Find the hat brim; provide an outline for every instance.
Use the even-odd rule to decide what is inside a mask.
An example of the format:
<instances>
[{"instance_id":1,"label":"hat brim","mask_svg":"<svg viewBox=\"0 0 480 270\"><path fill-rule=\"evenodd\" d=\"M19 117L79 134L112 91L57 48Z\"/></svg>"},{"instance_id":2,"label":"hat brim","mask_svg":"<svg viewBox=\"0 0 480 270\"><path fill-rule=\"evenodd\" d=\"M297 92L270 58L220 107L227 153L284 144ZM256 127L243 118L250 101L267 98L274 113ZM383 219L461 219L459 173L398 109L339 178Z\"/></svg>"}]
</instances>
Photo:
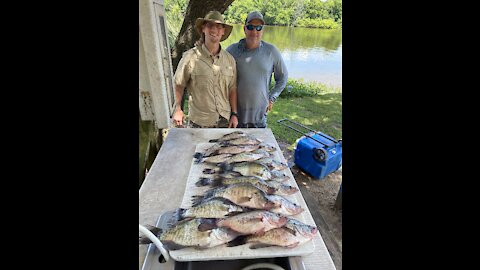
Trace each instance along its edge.
<instances>
[{"instance_id":1,"label":"hat brim","mask_svg":"<svg viewBox=\"0 0 480 270\"><path fill-rule=\"evenodd\" d=\"M233 28L233 26L226 24L218 20L210 20L202 18L197 18L195 22L195 27L197 31L201 36L202 32L202 26L205 21L217 23L224 25L225 29L224 27L225 30L224 34L220 40L221 41L223 41L227 39L231 33Z\"/></svg>"}]
</instances>

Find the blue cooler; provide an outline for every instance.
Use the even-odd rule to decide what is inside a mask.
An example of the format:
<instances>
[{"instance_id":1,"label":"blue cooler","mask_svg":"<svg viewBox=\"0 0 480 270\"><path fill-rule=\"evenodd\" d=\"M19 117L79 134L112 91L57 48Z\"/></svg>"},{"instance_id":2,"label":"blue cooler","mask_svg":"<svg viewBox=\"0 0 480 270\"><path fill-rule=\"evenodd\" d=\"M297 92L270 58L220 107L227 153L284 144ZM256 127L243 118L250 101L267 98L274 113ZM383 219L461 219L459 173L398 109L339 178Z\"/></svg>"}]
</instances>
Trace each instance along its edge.
<instances>
[{"instance_id":1,"label":"blue cooler","mask_svg":"<svg viewBox=\"0 0 480 270\"><path fill-rule=\"evenodd\" d=\"M295 149L294 160L295 164L301 169L309 174L313 177L321 180L329 174L338 170L342 165L342 140L337 140L321 132L312 130L298 123L286 119L282 119L276 122L281 123L287 121L293 123L309 130L309 133L304 133L286 124L286 126L305 135L297 140Z\"/></svg>"}]
</instances>

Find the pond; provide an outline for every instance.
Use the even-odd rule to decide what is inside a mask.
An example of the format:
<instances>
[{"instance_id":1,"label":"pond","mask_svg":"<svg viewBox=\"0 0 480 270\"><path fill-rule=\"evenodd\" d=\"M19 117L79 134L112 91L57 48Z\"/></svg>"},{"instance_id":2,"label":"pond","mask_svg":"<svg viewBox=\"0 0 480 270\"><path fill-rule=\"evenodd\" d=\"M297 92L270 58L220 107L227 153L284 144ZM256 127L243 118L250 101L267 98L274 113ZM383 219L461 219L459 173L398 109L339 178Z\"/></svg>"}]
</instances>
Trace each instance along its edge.
<instances>
[{"instance_id":1,"label":"pond","mask_svg":"<svg viewBox=\"0 0 480 270\"><path fill-rule=\"evenodd\" d=\"M338 87L342 87L342 29L335 30L325 29L276 26L267 25L264 29L263 40L273 44L279 49L286 64L290 78L302 79L306 82L311 81L317 81L329 85ZM226 41L221 42L223 49L245 37L243 30L243 25L235 25L231 34Z\"/></svg>"}]
</instances>

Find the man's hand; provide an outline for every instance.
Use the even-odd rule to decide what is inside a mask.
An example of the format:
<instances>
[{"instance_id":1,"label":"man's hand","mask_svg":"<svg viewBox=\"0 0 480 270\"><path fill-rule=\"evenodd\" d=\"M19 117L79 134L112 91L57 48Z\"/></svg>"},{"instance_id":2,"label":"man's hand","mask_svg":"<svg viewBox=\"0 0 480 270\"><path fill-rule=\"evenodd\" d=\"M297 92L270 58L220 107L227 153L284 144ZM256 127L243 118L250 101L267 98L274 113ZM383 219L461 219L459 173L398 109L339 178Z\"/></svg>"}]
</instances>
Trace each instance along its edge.
<instances>
[{"instance_id":1,"label":"man's hand","mask_svg":"<svg viewBox=\"0 0 480 270\"><path fill-rule=\"evenodd\" d=\"M266 111L267 113L271 111L273 106L273 102L271 101L269 101L269 104Z\"/></svg>"},{"instance_id":2,"label":"man's hand","mask_svg":"<svg viewBox=\"0 0 480 270\"><path fill-rule=\"evenodd\" d=\"M185 117L183 111L181 110L176 110L172 117L173 123L175 126L179 127L183 127L183 122Z\"/></svg>"},{"instance_id":3,"label":"man's hand","mask_svg":"<svg viewBox=\"0 0 480 270\"><path fill-rule=\"evenodd\" d=\"M236 115L232 115L230 118L228 128L236 128L238 124L238 119Z\"/></svg>"}]
</instances>

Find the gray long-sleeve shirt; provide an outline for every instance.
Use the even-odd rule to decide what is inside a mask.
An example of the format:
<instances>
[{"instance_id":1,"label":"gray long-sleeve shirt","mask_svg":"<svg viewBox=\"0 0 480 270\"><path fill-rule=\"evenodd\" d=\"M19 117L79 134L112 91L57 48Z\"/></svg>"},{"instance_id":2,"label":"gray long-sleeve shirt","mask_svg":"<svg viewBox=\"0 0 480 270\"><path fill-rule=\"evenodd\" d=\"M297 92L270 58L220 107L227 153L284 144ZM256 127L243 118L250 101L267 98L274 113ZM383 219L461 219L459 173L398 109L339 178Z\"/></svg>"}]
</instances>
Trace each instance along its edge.
<instances>
[{"instance_id":1,"label":"gray long-sleeve shirt","mask_svg":"<svg viewBox=\"0 0 480 270\"><path fill-rule=\"evenodd\" d=\"M237 92L238 116L239 124L254 123L266 123L265 116L269 101L275 102L278 97L286 86L288 78L288 72L279 50L272 44L262 41L259 47L249 51L245 46L245 39L241 39L239 42L231 45L226 49L236 60L237 72ZM273 72L274 76L275 84L271 91L269 88Z\"/></svg>"}]
</instances>

